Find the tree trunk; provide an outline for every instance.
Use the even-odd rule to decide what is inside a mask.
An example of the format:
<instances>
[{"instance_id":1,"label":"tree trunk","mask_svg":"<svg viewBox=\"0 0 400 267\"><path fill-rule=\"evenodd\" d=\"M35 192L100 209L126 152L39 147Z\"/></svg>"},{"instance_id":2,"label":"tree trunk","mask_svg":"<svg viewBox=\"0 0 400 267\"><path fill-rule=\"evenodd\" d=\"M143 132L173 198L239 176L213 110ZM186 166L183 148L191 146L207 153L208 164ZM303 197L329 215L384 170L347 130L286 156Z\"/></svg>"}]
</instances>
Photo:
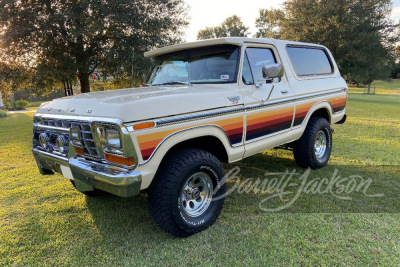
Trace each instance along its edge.
<instances>
[{"instance_id":1,"label":"tree trunk","mask_svg":"<svg viewBox=\"0 0 400 267\"><path fill-rule=\"evenodd\" d=\"M67 79L67 86L69 90L71 96L74 95L73 91L72 84L69 79L68 81Z\"/></svg>"},{"instance_id":2,"label":"tree trunk","mask_svg":"<svg viewBox=\"0 0 400 267\"><path fill-rule=\"evenodd\" d=\"M81 93L86 93L90 92L90 91L89 74L83 73L85 74L80 74L78 75L81 87Z\"/></svg>"},{"instance_id":3,"label":"tree trunk","mask_svg":"<svg viewBox=\"0 0 400 267\"><path fill-rule=\"evenodd\" d=\"M15 98L14 94L10 94L9 98L11 105L11 107L14 111L15 107L14 105L15 99Z\"/></svg>"}]
</instances>

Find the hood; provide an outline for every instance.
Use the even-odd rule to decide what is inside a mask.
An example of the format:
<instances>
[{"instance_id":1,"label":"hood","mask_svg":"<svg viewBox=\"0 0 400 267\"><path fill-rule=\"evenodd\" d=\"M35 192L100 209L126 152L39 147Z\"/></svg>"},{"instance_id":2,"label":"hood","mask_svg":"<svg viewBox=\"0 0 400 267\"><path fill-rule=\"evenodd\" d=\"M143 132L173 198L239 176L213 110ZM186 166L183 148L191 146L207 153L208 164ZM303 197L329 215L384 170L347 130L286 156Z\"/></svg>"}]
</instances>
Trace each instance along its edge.
<instances>
[{"instance_id":1,"label":"hood","mask_svg":"<svg viewBox=\"0 0 400 267\"><path fill-rule=\"evenodd\" d=\"M185 86L177 85L171 86L149 87L135 88L105 91L88 93L57 99L43 105L39 108L37 112L43 114L71 115L76 116L103 117L120 119L124 122L131 122L163 117L200 111L229 106L234 105L228 98L235 97L239 97L239 101L235 101L235 105L243 104L243 99L235 89L237 86L231 84L213 85L196 84L192 86Z\"/></svg>"}]
</instances>

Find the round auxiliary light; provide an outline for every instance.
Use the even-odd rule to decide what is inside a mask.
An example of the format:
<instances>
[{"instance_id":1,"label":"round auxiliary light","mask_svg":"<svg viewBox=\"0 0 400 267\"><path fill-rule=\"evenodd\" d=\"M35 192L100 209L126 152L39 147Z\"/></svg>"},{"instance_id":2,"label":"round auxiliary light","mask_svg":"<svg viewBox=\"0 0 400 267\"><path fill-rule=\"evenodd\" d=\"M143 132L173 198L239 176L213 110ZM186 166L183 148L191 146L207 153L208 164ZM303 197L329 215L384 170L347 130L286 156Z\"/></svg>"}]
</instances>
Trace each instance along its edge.
<instances>
[{"instance_id":1,"label":"round auxiliary light","mask_svg":"<svg viewBox=\"0 0 400 267\"><path fill-rule=\"evenodd\" d=\"M68 144L68 141L66 137L62 135L61 135L57 137L56 142L56 146L57 150L61 153L66 153Z\"/></svg>"},{"instance_id":2,"label":"round auxiliary light","mask_svg":"<svg viewBox=\"0 0 400 267\"><path fill-rule=\"evenodd\" d=\"M48 143L50 139L48 135L45 133L41 133L39 136L39 141L40 145L43 149L48 150L50 147L49 143Z\"/></svg>"}]
</instances>

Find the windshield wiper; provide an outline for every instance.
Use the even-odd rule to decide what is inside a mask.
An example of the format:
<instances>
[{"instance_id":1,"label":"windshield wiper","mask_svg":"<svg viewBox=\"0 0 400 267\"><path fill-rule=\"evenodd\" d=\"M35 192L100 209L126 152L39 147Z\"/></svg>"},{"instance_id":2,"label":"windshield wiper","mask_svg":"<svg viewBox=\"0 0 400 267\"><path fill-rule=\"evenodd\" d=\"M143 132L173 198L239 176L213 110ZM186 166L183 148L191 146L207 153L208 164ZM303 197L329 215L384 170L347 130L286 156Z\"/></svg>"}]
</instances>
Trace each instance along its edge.
<instances>
[{"instance_id":1,"label":"windshield wiper","mask_svg":"<svg viewBox=\"0 0 400 267\"><path fill-rule=\"evenodd\" d=\"M189 82L179 81L170 81L172 82L168 82L157 84L151 84L150 86L168 85L172 85L179 84L192 86L193 85Z\"/></svg>"}]
</instances>

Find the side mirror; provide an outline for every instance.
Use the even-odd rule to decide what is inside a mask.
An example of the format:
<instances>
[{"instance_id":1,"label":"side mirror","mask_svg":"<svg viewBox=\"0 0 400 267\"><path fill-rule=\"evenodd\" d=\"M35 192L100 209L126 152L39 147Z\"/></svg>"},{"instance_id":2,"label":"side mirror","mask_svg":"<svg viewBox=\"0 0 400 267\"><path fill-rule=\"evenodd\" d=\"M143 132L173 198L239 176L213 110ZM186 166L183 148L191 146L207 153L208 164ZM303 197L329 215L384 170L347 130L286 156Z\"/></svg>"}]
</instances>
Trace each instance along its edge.
<instances>
[{"instance_id":1,"label":"side mirror","mask_svg":"<svg viewBox=\"0 0 400 267\"><path fill-rule=\"evenodd\" d=\"M282 64L280 63L275 63L277 64L263 65L262 69L263 77L263 78L267 79L280 78L282 77L284 73L284 69Z\"/></svg>"}]
</instances>

